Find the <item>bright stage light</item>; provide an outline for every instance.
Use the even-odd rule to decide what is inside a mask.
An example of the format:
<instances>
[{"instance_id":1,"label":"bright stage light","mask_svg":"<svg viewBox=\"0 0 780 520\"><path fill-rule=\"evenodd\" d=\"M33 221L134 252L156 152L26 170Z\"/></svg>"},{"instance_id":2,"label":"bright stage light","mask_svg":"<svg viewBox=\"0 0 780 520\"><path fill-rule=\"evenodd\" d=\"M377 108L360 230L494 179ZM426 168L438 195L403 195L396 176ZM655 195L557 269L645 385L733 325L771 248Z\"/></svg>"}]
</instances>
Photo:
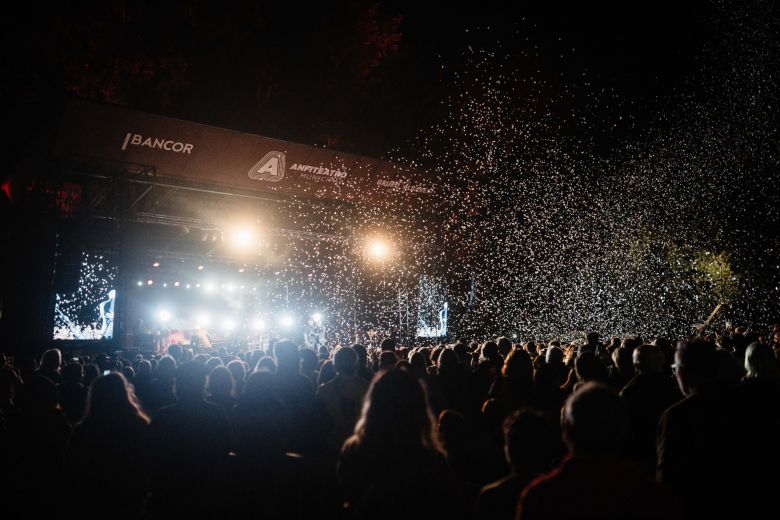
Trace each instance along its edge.
<instances>
[{"instance_id":1,"label":"bright stage light","mask_svg":"<svg viewBox=\"0 0 780 520\"><path fill-rule=\"evenodd\" d=\"M376 238L371 241L368 246L367 250L369 257L377 261L381 261L387 258L390 252L390 248L387 242L380 238Z\"/></svg>"},{"instance_id":2,"label":"bright stage light","mask_svg":"<svg viewBox=\"0 0 780 520\"><path fill-rule=\"evenodd\" d=\"M160 266L160 262L154 262L153 265L153 267L158 267Z\"/></svg>"},{"instance_id":3,"label":"bright stage light","mask_svg":"<svg viewBox=\"0 0 780 520\"><path fill-rule=\"evenodd\" d=\"M210 282L207 282L204 286L204 290L207 292L212 292L214 291L216 287L214 283Z\"/></svg>"},{"instance_id":4,"label":"bright stage light","mask_svg":"<svg viewBox=\"0 0 780 520\"><path fill-rule=\"evenodd\" d=\"M138 281L137 284L139 287L142 286L143 286L143 281Z\"/></svg>"},{"instance_id":5,"label":"bright stage light","mask_svg":"<svg viewBox=\"0 0 780 520\"><path fill-rule=\"evenodd\" d=\"M223 322L223 328L228 331L229 331L235 328L235 322L229 319Z\"/></svg>"},{"instance_id":6,"label":"bright stage light","mask_svg":"<svg viewBox=\"0 0 780 520\"><path fill-rule=\"evenodd\" d=\"M210 318L208 314L203 313L203 314L198 315L196 319L197 327L201 328L208 325L210 321Z\"/></svg>"},{"instance_id":7,"label":"bright stage light","mask_svg":"<svg viewBox=\"0 0 780 520\"><path fill-rule=\"evenodd\" d=\"M202 265L200 265L196 268L199 270L203 270L204 268L204 266Z\"/></svg>"},{"instance_id":8,"label":"bright stage light","mask_svg":"<svg viewBox=\"0 0 780 520\"><path fill-rule=\"evenodd\" d=\"M159 317L160 321L165 322L169 321L171 317L171 316L170 312L166 310L162 310L161 312L160 310Z\"/></svg>"},{"instance_id":9,"label":"bright stage light","mask_svg":"<svg viewBox=\"0 0 780 520\"><path fill-rule=\"evenodd\" d=\"M151 286L152 284L153 286L154 281L150 279L148 280L147 281L147 285Z\"/></svg>"},{"instance_id":10,"label":"bright stage light","mask_svg":"<svg viewBox=\"0 0 780 520\"><path fill-rule=\"evenodd\" d=\"M314 313L312 316L313 321L317 324L320 324L322 321L322 315L319 313Z\"/></svg>"},{"instance_id":11,"label":"bright stage light","mask_svg":"<svg viewBox=\"0 0 780 520\"><path fill-rule=\"evenodd\" d=\"M164 283L163 286L165 288L167 288L168 284L167 286L167 283Z\"/></svg>"},{"instance_id":12,"label":"bright stage light","mask_svg":"<svg viewBox=\"0 0 780 520\"><path fill-rule=\"evenodd\" d=\"M180 286L180 282L178 281L177 280L174 284L175 287L179 287Z\"/></svg>"},{"instance_id":13,"label":"bright stage light","mask_svg":"<svg viewBox=\"0 0 780 520\"><path fill-rule=\"evenodd\" d=\"M289 315L285 315L280 318L280 323L283 327L287 328L292 326L294 322L293 318Z\"/></svg>"},{"instance_id":14,"label":"bright stage light","mask_svg":"<svg viewBox=\"0 0 780 520\"><path fill-rule=\"evenodd\" d=\"M253 322L253 327L256 331L260 331L264 330L265 326L265 322L263 320L259 319Z\"/></svg>"},{"instance_id":15,"label":"bright stage light","mask_svg":"<svg viewBox=\"0 0 780 520\"><path fill-rule=\"evenodd\" d=\"M243 227L235 229L231 233L231 241L234 246L241 249L245 249L252 245L254 241L254 233L252 229L248 227Z\"/></svg>"},{"instance_id":16,"label":"bright stage light","mask_svg":"<svg viewBox=\"0 0 780 520\"><path fill-rule=\"evenodd\" d=\"M190 284L186 284L186 289L190 289L191 287L191 285Z\"/></svg>"}]
</instances>

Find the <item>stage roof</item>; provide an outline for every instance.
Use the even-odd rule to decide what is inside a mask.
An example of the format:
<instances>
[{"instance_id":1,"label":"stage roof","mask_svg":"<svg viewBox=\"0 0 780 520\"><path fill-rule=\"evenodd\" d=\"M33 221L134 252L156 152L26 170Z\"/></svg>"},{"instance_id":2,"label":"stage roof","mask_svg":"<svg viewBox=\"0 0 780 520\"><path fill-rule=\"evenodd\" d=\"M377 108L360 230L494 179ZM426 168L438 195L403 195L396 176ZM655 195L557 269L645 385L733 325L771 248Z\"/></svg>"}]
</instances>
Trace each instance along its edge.
<instances>
[{"instance_id":1,"label":"stage roof","mask_svg":"<svg viewBox=\"0 0 780 520\"><path fill-rule=\"evenodd\" d=\"M313 199L330 199L358 204L376 202L380 200L433 201L437 196L438 185L421 171L379 160L296 143L194 123L120 107L70 99L66 104L56 135L53 153L55 159L85 159L107 163L145 165L160 180L167 179L203 184L223 189L239 189Z\"/></svg>"}]
</instances>

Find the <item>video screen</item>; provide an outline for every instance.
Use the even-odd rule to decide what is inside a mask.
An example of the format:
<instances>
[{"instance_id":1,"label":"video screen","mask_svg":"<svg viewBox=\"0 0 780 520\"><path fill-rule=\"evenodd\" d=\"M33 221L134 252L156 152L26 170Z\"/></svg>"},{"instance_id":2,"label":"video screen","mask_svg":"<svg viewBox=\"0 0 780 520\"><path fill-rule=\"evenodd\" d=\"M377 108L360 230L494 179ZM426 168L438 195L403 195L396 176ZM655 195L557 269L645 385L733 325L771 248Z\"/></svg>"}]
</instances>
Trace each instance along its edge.
<instances>
[{"instance_id":1,"label":"video screen","mask_svg":"<svg viewBox=\"0 0 780 520\"><path fill-rule=\"evenodd\" d=\"M117 270L106 256L98 254L83 253L79 270L78 285L75 293L55 293L55 305L53 339L58 340L107 340L113 337L116 291L114 286Z\"/></svg>"},{"instance_id":2,"label":"video screen","mask_svg":"<svg viewBox=\"0 0 780 520\"><path fill-rule=\"evenodd\" d=\"M417 316L417 337L432 338L439 338L447 335L448 307L446 291L443 285L438 281L432 277L426 276L421 276L419 283L419 304Z\"/></svg>"}]
</instances>

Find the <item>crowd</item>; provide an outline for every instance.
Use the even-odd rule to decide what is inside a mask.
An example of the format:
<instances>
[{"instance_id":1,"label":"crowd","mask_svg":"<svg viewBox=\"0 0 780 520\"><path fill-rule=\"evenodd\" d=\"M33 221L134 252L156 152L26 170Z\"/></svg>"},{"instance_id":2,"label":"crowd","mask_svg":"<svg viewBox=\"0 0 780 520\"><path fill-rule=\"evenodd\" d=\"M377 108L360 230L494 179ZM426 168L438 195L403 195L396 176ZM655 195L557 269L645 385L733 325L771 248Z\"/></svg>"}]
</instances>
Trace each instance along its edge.
<instances>
[{"instance_id":1,"label":"crowd","mask_svg":"<svg viewBox=\"0 0 780 520\"><path fill-rule=\"evenodd\" d=\"M4 357L0 378L0 449L4 513L17 511L31 518L56 515L141 517L374 518L532 519L597 518L698 519L780 518L780 364L780 326L764 336L743 328L676 341L633 337L605 339L593 332L570 344L555 341L514 344L505 336L493 341L401 348L390 338L375 346L354 345L310 350L283 339L273 342L268 349L237 352L170 346L165 354L113 359L104 354L63 360L60 350L48 350L38 359Z\"/></svg>"}]
</instances>

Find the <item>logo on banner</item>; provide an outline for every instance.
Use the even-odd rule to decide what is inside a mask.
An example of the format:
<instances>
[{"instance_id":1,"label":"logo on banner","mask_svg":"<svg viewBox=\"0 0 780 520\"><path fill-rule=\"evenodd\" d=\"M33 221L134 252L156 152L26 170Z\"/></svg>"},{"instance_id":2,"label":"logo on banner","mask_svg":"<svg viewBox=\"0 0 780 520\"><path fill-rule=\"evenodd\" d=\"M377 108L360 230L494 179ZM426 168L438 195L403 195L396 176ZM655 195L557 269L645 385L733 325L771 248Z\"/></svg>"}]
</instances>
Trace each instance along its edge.
<instances>
[{"instance_id":1,"label":"logo on banner","mask_svg":"<svg viewBox=\"0 0 780 520\"><path fill-rule=\"evenodd\" d=\"M144 147L152 149L157 149L190 155L193 151L194 145L189 143L182 142L171 139L153 137L127 132L120 150L126 151L129 146L135 146Z\"/></svg>"},{"instance_id":2,"label":"logo on banner","mask_svg":"<svg viewBox=\"0 0 780 520\"><path fill-rule=\"evenodd\" d=\"M285 174L285 156L284 152L272 151L265 155L262 159L251 168L248 173L248 177L254 180L277 182L283 179Z\"/></svg>"}]
</instances>

